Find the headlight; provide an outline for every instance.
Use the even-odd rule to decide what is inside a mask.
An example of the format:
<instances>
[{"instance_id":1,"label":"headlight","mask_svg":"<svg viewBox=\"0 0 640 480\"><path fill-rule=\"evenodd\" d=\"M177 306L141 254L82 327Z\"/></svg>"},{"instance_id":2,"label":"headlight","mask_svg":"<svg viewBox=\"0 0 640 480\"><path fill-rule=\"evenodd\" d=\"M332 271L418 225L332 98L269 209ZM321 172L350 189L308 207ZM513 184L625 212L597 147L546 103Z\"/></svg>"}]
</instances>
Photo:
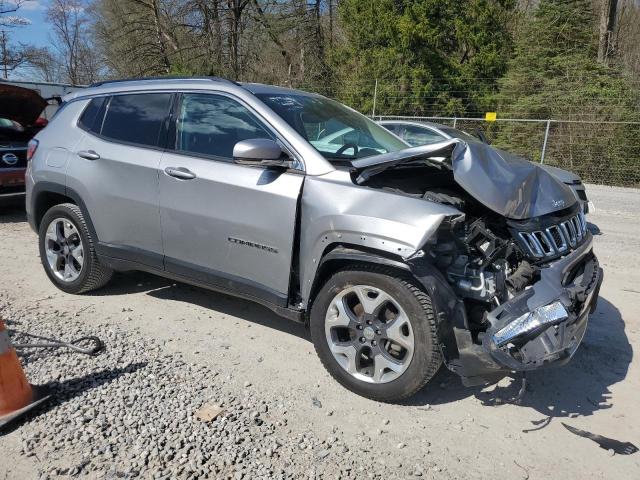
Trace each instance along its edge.
<instances>
[{"instance_id":1,"label":"headlight","mask_svg":"<svg viewBox=\"0 0 640 480\"><path fill-rule=\"evenodd\" d=\"M531 312L524 314L501 329L493 335L493 341L498 346L502 346L517 337L530 332L541 326L555 324L568 318L568 313L563 305L558 300L554 303L540 307Z\"/></svg>"}]
</instances>

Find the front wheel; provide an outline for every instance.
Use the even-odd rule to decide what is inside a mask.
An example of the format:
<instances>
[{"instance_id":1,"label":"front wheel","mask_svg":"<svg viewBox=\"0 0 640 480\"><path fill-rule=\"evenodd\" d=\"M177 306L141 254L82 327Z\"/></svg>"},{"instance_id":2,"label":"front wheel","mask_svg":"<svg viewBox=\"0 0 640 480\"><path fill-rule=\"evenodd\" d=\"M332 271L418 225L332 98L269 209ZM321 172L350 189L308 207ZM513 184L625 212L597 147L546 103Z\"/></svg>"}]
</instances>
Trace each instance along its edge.
<instances>
[{"instance_id":1,"label":"front wheel","mask_svg":"<svg viewBox=\"0 0 640 480\"><path fill-rule=\"evenodd\" d=\"M99 262L94 247L94 242L81 210L75 204L65 203L50 208L43 217L39 230L39 246L41 260L46 273L52 282L60 289L68 293L81 293L100 288L108 282L112 275L112 270Z\"/></svg>"},{"instance_id":2,"label":"front wheel","mask_svg":"<svg viewBox=\"0 0 640 480\"><path fill-rule=\"evenodd\" d=\"M313 303L310 316L310 326L312 339L319 357L330 374L345 387L361 395L378 401L391 402L402 400L416 393L431 379L441 365L441 356L439 352L433 312L430 297L408 277L388 268L373 266L356 266L335 273L320 290Z\"/></svg>"}]
</instances>

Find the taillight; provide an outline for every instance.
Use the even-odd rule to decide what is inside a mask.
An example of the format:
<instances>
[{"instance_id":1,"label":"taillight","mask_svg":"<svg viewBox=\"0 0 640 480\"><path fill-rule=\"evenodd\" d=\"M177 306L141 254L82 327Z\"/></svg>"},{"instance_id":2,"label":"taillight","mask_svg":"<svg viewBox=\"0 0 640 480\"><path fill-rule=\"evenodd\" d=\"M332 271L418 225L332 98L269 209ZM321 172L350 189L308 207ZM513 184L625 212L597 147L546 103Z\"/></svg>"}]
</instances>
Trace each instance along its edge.
<instances>
[{"instance_id":1,"label":"taillight","mask_svg":"<svg viewBox=\"0 0 640 480\"><path fill-rule=\"evenodd\" d=\"M27 155L27 161L31 161L38 147L39 143L39 141L35 139L33 139L28 142Z\"/></svg>"}]
</instances>

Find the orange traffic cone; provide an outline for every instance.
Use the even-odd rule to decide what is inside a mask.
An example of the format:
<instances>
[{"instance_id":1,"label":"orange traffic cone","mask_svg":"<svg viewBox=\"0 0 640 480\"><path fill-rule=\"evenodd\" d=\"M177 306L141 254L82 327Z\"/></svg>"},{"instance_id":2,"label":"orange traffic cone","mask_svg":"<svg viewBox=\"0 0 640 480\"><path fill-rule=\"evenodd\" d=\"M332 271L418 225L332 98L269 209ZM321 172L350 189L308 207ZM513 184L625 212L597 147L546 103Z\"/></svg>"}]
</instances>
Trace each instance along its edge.
<instances>
[{"instance_id":1,"label":"orange traffic cone","mask_svg":"<svg viewBox=\"0 0 640 480\"><path fill-rule=\"evenodd\" d=\"M48 399L42 388L31 386L27 380L15 350L12 346L4 322L0 318L0 428Z\"/></svg>"}]
</instances>

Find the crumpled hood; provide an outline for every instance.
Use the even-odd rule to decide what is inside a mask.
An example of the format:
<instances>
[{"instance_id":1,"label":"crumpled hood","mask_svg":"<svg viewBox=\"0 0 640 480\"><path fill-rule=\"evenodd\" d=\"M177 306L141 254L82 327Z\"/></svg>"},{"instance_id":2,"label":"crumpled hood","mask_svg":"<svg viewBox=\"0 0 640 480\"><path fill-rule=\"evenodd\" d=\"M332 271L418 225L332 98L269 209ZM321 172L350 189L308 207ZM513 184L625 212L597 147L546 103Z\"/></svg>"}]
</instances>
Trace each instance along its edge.
<instances>
[{"instance_id":1,"label":"crumpled hood","mask_svg":"<svg viewBox=\"0 0 640 480\"><path fill-rule=\"evenodd\" d=\"M24 127L33 125L47 105L47 103L36 91L4 83L0 83L0 118L4 118L16 121Z\"/></svg>"},{"instance_id":2,"label":"crumpled hood","mask_svg":"<svg viewBox=\"0 0 640 480\"><path fill-rule=\"evenodd\" d=\"M562 182L570 185L581 184L582 182L579 176L573 172L549 165L541 164L540 167Z\"/></svg>"},{"instance_id":3,"label":"crumpled hood","mask_svg":"<svg viewBox=\"0 0 640 480\"><path fill-rule=\"evenodd\" d=\"M544 215L570 207L577 201L571 189L543 168L520 157L479 142L466 142L459 139L453 139L433 144L410 148L395 152L355 160L351 163L358 173L357 183L361 184L373 176L396 165L428 157L432 163L443 163L453 170L455 181L472 196L491 210L510 219L521 220Z\"/></svg>"}]
</instances>

